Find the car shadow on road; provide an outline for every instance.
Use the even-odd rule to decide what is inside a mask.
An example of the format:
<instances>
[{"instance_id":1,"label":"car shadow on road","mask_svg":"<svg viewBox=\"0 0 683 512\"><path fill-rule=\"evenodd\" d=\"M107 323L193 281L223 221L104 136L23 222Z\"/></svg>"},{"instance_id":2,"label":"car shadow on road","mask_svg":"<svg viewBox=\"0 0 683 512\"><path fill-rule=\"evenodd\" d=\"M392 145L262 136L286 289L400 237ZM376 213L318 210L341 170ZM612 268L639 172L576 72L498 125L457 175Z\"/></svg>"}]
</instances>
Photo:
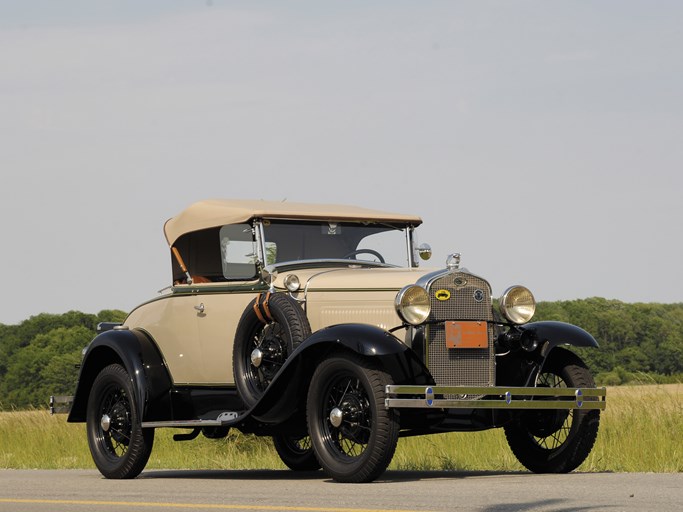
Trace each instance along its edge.
<instances>
[{"instance_id":1,"label":"car shadow on road","mask_svg":"<svg viewBox=\"0 0 683 512\"><path fill-rule=\"evenodd\" d=\"M336 483L322 471L259 470L153 470L144 472L137 478L152 479L187 479L264 480L319 480ZM425 471L410 471L388 470L374 482L381 483L398 483L412 481L443 479L455 479L509 475L519 475L532 474L524 471L449 471L445 470Z\"/></svg>"}]
</instances>

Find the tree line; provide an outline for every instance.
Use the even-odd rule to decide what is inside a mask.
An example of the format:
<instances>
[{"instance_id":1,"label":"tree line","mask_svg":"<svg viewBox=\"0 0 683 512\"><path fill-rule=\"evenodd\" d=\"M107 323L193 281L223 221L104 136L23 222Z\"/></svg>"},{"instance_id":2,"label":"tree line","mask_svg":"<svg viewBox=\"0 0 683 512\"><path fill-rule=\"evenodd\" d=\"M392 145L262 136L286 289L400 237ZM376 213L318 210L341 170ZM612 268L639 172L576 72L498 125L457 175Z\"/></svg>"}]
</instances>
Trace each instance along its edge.
<instances>
[{"instance_id":1,"label":"tree line","mask_svg":"<svg viewBox=\"0 0 683 512\"><path fill-rule=\"evenodd\" d=\"M57 315L44 313L30 318L17 325L8 325L0 324L0 410L33 407L46 408L50 395L72 395L75 389L82 350L95 336L98 323L107 321L122 322L126 315L122 310L104 310L97 314L88 314L75 311Z\"/></svg>"},{"instance_id":2,"label":"tree line","mask_svg":"<svg viewBox=\"0 0 683 512\"><path fill-rule=\"evenodd\" d=\"M575 349L590 367L600 385L622 384L634 380L657 382L683 382L683 304L629 303L599 298L539 303L534 320L556 320L578 325L593 335L600 344L600 349ZM45 408L50 395L72 394L75 388L82 350L96 334L96 327L99 322L122 322L127 314L118 310L104 310L94 315L73 311L63 314L38 314L16 325L0 325L0 410L33 407Z\"/></svg>"},{"instance_id":3,"label":"tree line","mask_svg":"<svg viewBox=\"0 0 683 512\"><path fill-rule=\"evenodd\" d=\"M622 384L634 380L661 382L683 382L683 303L670 304L648 303L628 303L600 298L591 299L539 303L534 320L554 320L567 322L581 327L593 335L600 345L599 349L576 349L596 376L597 381L604 385Z\"/></svg>"}]
</instances>

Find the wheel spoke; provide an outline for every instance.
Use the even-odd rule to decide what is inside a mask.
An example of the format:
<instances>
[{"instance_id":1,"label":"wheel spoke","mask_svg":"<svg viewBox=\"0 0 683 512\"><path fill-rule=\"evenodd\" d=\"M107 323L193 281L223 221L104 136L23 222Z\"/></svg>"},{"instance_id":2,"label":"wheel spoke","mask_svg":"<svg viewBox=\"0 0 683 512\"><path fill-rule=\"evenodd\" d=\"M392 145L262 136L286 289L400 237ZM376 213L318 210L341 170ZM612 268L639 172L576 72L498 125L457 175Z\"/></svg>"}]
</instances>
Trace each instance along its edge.
<instances>
[{"instance_id":1,"label":"wheel spoke","mask_svg":"<svg viewBox=\"0 0 683 512\"><path fill-rule=\"evenodd\" d=\"M120 458L125 455L131 442L131 430L130 417L131 413L129 400L125 391L117 387L113 387L107 392L102 399L98 418L104 418L106 415L109 419L109 426L106 430L100 425L98 425L100 442L104 449L114 457Z\"/></svg>"},{"instance_id":2,"label":"wheel spoke","mask_svg":"<svg viewBox=\"0 0 683 512\"><path fill-rule=\"evenodd\" d=\"M534 436L530 436L539 447L548 450L553 450L559 447L568 439L573 421L573 411L569 410L561 426L555 431L544 437ZM551 388L558 387L567 387L566 382L558 375L551 373L544 373L539 376L538 383L538 387L547 387Z\"/></svg>"},{"instance_id":3,"label":"wheel spoke","mask_svg":"<svg viewBox=\"0 0 683 512\"><path fill-rule=\"evenodd\" d=\"M129 442L130 444L130 437L127 433L120 429L111 429L110 432L117 434L121 441L117 442L120 444L125 440Z\"/></svg>"},{"instance_id":4,"label":"wheel spoke","mask_svg":"<svg viewBox=\"0 0 683 512\"><path fill-rule=\"evenodd\" d=\"M371 423L367 412L369 405L368 401L359 379L349 376L339 378L328 390L323 413L330 436L330 440L340 453L348 457L357 457L363 453L367 446L367 441L372 431ZM333 427L328 416L335 407L341 409L343 414L342 424L338 427Z\"/></svg>"},{"instance_id":5,"label":"wheel spoke","mask_svg":"<svg viewBox=\"0 0 683 512\"><path fill-rule=\"evenodd\" d=\"M271 366L275 366L279 368L283 366L283 362L278 360L272 359L263 358L262 360L262 364L267 363L271 365Z\"/></svg>"}]
</instances>

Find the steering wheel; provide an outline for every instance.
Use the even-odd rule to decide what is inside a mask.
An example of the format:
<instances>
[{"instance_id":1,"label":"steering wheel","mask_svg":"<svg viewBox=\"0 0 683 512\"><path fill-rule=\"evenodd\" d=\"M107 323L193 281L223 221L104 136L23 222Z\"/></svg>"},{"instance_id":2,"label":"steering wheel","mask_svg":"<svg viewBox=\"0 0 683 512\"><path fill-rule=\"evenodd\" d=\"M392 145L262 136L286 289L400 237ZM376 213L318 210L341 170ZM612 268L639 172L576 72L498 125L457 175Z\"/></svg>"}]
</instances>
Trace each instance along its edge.
<instances>
[{"instance_id":1,"label":"steering wheel","mask_svg":"<svg viewBox=\"0 0 683 512\"><path fill-rule=\"evenodd\" d=\"M347 254L342 258L346 259L350 259L355 256L359 254L364 254L362 253L370 254L374 256L378 259L380 263L386 263L385 260L381 254L375 250L371 249L358 249Z\"/></svg>"}]
</instances>

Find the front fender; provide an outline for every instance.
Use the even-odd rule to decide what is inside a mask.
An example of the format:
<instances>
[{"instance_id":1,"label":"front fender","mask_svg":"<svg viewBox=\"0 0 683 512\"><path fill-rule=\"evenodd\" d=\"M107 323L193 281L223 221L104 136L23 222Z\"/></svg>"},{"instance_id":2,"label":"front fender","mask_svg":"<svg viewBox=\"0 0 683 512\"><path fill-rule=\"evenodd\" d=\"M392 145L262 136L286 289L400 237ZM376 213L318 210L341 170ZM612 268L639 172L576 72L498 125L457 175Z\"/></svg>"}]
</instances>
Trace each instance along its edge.
<instances>
[{"instance_id":1,"label":"front fender","mask_svg":"<svg viewBox=\"0 0 683 512\"><path fill-rule=\"evenodd\" d=\"M553 321L540 321L518 326L518 329L523 332L523 336L527 337L538 342L542 357L546 358L549 352L555 347L561 344L567 344L579 347L598 347L598 342L588 332L577 326L563 322Z\"/></svg>"},{"instance_id":2,"label":"front fender","mask_svg":"<svg viewBox=\"0 0 683 512\"><path fill-rule=\"evenodd\" d=\"M364 324L340 324L324 328L315 332L296 349L292 355L292 359L301 358L305 360L317 361L326 354L337 349L346 349L366 357L375 358L383 368L392 378L395 383L433 384L433 378L424 364L407 345L391 333L374 325Z\"/></svg>"},{"instance_id":3,"label":"front fender","mask_svg":"<svg viewBox=\"0 0 683 512\"><path fill-rule=\"evenodd\" d=\"M554 321L541 321L512 327L510 332L516 341L517 348L503 354L497 359L496 372L496 381L499 385L520 386L528 386L533 385L534 380L541 371L553 349L559 345L566 344L578 347L598 347L598 343L588 332L572 324ZM528 347L526 351L519 346Z\"/></svg>"},{"instance_id":4,"label":"front fender","mask_svg":"<svg viewBox=\"0 0 683 512\"><path fill-rule=\"evenodd\" d=\"M364 356L384 356L404 352L409 348L392 334L374 325L362 324L339 324L318 330L303 342L292 355L308 350L312 346L324 344L340 345Z\"/></svg>"},{"instance_id":5,"label":"front fender","mask_svg":"<svg viewBox=\"0 0 683 512\"><path fill-rule=\"evenodd\" d=\"M347 350L375 360L392 378L395 384L406 384L433 385L434 381L428 370L412 350L392 334L376 326L365 324L341 324L324 328L314 333L297 347L273 381L260 401L252 410L254 416L262 422L282 422L304 405L309 383L317 364L328 355L336 351Z\"/></svg>"},{"instance_id":6,"label":"front fender","mask_svg":"<svg viewBox=\"0 0 683 512\"><path fill-rule=\"evenodd\" d=\"M143 332L126 330L110 330L97 335L87 348L82 362L73 403L67 422L82 422L86 421L88 399L93 382L102 369L111 364L121 364L127 371L133 383L135 403L139 417L144 420L159 419L163 417L170 417L170 401L168 397L171 381L160 354L153 342Z\"/></svg>"}]
</instances>

